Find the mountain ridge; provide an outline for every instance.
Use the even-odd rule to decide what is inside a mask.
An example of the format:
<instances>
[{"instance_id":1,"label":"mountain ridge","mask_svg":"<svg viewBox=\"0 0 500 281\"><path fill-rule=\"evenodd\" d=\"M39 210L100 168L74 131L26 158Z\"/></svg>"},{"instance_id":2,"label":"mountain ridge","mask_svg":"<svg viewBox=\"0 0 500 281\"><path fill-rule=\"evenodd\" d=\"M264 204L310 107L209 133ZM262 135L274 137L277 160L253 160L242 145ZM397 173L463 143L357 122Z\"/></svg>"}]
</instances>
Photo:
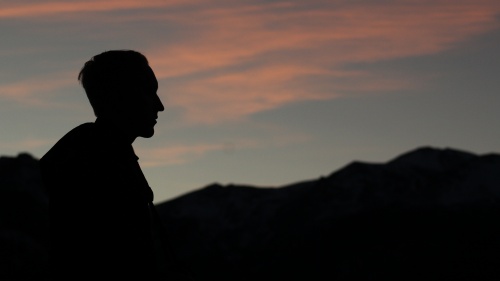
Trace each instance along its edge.
<instances>
[{"instance_id":1,"label":"mountain ridge","mask_svg":"<svg viewBox=\"0 0 500 281\"><path fill-rule=\"evenodd\" d=\"M179 197L155 205L167 228L171 246L177 258L191 269L196 280L253 280L264 277L280 280L478 280L498 280L500 276L500 227L496 226L500 211L500 153L476 154L457 149L422 146L380 163L354 161L327 175L274 187L255 186L248 184L227 184L212 183ZM0 156L0 280L48 280L48 195L41 182L37 159L25 152L15 156Z\"/></svg>"},{"instance_id":2,"label":"mountain ridge","mask_svg":"<svg viewBox=\"0 0 500 281\"><path fill-rule=\"evenodd\" d=\"M500 248L500 239L489 236L500 232L492 227L490 222L500 215L500 155L492 153L481 155L448 148L421 147L400 155L384 163L370 163L354 161L327 176L322 176L316 179L269 188L230 184L226 185L212 184L165 204L159 204L158 208L172 232L172 240L183 246L176 250L181 260L192 263L201 276L209 276L221 280L253 280L263 275L273 276L278 279L303 280L328 280L336 278L343 280L386 280L394 277L405 280L465 280L494 280L499 277L500 260L495 260L495 266L482 266L483 272L475 271L470 264L480 267L477 263ZM414 276L407 275L415 264L420 264L420 272ZM425 253L436 256L424 261L420 260ZM454 246L468 254L457 253ZM437 272L436 279L429 277L433 272ZM191 248L188 241L198 241ZM428 234L433 229L441 233ZM351 254L354 248L360 256ZM218 270L224 270L224 275L217 274ZM473 242L480 238L483 242ZM247 272L244 277L239 272ZM482 250L487 245L490 249Z\"/></svg>"}]
</instances>

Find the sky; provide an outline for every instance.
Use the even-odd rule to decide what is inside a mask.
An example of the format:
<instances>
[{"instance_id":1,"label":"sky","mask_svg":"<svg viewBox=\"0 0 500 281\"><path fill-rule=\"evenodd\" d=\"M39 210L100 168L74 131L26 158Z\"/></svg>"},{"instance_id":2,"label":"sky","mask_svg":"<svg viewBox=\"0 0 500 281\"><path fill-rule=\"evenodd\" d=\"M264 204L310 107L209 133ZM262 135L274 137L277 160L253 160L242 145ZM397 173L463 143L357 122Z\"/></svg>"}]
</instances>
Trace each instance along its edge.
<instances>
[{"instance_id":1,"label":"sky","mask_svg":"<svg viewBox=\"0 0 500 281\"><path fill-rule=\"evenodd\" d=\"M420 147L451 148L478 154L500 153L500 53L500 0L328 0L276 0L78 0L66 1L0 0L0 156L15 156L24 151L39 159L67 132L82 123L95 121L95 117L77 77L82 65L93 56L111 49L133 49L146 55L159 82L158 93L165 106L165 111L160 113L155 135L149 139L138 138L133 145L144 173L155 194L155 203L165 202L213 183L276 187L327 176L354 161L382 163Z\"/></svg>"}]
</instances>

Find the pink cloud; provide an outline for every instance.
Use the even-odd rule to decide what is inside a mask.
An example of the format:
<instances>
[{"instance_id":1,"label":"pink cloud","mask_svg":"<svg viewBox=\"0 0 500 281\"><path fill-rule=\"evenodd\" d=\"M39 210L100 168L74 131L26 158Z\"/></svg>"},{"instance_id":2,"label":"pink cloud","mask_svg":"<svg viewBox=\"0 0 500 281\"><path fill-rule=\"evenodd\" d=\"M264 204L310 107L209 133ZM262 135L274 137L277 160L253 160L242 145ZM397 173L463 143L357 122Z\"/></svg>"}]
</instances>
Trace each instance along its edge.
<instances>
[{"instance_id":1,"label":"pink cloud","mask_svg":"<svg viewBox=\"0 0 500 281\"><path fill-rule=\"evenodd\" d=\"M0 11L0 18L22 18L48 16L69 13L79 13L98 12L122 10L127 10L151 8L162 8L194 2L193 1L183 0L150 0L146 1L134 0L107 0L105 1L55 1L24 3L15 2L15 4L5 5Z\"/></svg>"},{"instance_id":2,"label":"pink cloud","mask_svg":"<svg viewBox=\"0 0 500 281\"><path fill-rule=\"evenodd\" d=\"M218 151L227 151L233 149L233 145L228 143L222 143L218 144L203 144L181 145L166 146L162 147L138 149L138 152L141 156L141 167L153 167L175 165L183 164L187 162L192 161L201 157L208 153ZM247 148L257 145L252 141L246 140L238 141L238 148Z\"/></svg>"},{"instance_id":3,"label":"pink cloud","mask_svg":"<svg viewBox=\"0 0 500 281\"><path fill-rule=\"evenodd\" d=\"M294 65L279 65L275 66L267 66L263 69L259 68L200 79L193 83L188 83L182 87L173 91L182 91L183 95L172 95L167 102L171 105L186 108L186 118L191 122L216 123L222 121L236 121L240 118L254 113L275 108L284 104L304 100L319 100L332 98L331 96L321 92L306 93L306 89L292 89L285 84L295 77L319 75L327 76L332 75L332 71L321 69L301 67ZM347 73L341 73L342 77Z\"/></svg>"},{"instance_id":4,"label":"pink cloud","mask_svg":"<svg viewBox=\"0 0 500 281\"><path fill-rule=\"evenodd\" d=\"M2 149L2 151L13 151L17 152L28 151L32 151L39 148L53 144L53 140L45 139L27 138L29 139L15 140L17 141L7 142L6 141L0 142L0 149Z\"/></svg>"},{"instance_id":5,"label":"pink cloud","mask_svg":"<svg viewBox=\"0 0 500 281\"><path fill-rule=\"evenodd\" d=\"M175 165L182 165L199 159L210 153L237 153L238 151L263 147L283 146L307 142L311 140L311 136L302 133L290 132L274 126L264 128L268 131L268 134L255 139L236 139L215 143L174 144L169 145L165 144L155 147L152 146L135 148L140 156L140 163L142 167L155 167Z\"/></svg>"},{"instance_id":6,"label":"pink cloud","mask_svg":"<svg viewBox=\"0 0 500 281\"><path fill-rule=\"evenodd\" d=\"M415 78L401 77L384 77L380 74L348 70L344 66L354 63L365 63L438 53L459 46L462 42L499 27L500 2L493 0L451 0L365 1L302 1L270 2L209 0L154 0L148 1L130 0L114 1L60 1L5 4L0 11L0 19L48 19L69 14L82 16L64 18L69 21L85 25L89 21L105 21L107 17L98 16L97 13L124 10L135 11L121 17L113 17L114 21L124 21L124 31L130 17L143 22L163 22L175 27L176 34L152 32L148 40L144 40L143 48L159 78L164 80L166 88L160 90L168 104L183 109L185 120L196 123L213 123L240 120L250 115L299 101L332 99L339 97L350 91L392 91L416 86ZM28 77L26 82L0 86L0 95L29 104L41 102L31 93L38 91L51 91L64 86L66 82L56 81L43 84Z\"/></svg>"},{"instance_id":7,"label":"pink cloud","mask_svg":"<svg viewBox=\"0 0 500 281\"><path fill-rule=\"evenodd\" d=\"M46 75L42 75L37 77L27 77L21 80L14 82L0 84L0 97L9 100L13 101L26 106L35 106L40 107L61 105L53 100L52 96L54 92L62 88L73 86L77 83L75 77L69 77L67 73L51 73Z\"/></svg>"},{"instance_id":8,"label":"pink cloud","mask_svg":"<svg viewBox=\"0 0 500 281\"><path fill-rule=\"evenodd\" d=\"M449 48L451 44L459 42L479 33L498 28L499 23L495 16L500 10L500 4L490 1L483 1L476 4L444 1L437 1L418 4L413 1L400 2L387 1L383 4L345 5L338 7L328 7L296 9L289 10L287 6L268 5L210 9L192 12L177 19L180 23L197 30L196 35L176 44L170 44L150 51L155 58L155 65L161 70L161 76L176 76L251 61L271 52L296 51L304 50L306 60L313 59L312 63L326 65L358 61L377 60L434 53ZM304 61L299 57L288 57L295 61ZM317 55L307 54L307 50Z\"/></svg>"},{"instance_id":9,"label":"pink cloud","mask_svg":"<svg viewBox=\"0 0 500 281\"><path fill-rule=\"evenodd\" d=\"M239 119L260 111L273 109L289 103L307 100L331 99L340 96L344 90L378 91L403 89L415 85L413 79L381 77L373 73L355 73L343 69L349 63L371 62L438 53L454 47L476 35L498 28L497 14L500 10L500 2L490 1L385 1L381 3L356 4L316 1L305 4L264 4L197 10L177 18L178 23L196 31L196 36L188 37L181 41L151 48L149 52L154 69L160 78L184 79L168 93L170 104L184 109L189 122L210 123ZM313 87L307 77L321 77L324 85ZM329 83L325 80L338 81L343 76L349 76L352 83ZM287 85L294 81L294 88ZM375 81L366 77L380 79ZM356 75L359 79L352 79Z\"/></svg>"}]
</instances>

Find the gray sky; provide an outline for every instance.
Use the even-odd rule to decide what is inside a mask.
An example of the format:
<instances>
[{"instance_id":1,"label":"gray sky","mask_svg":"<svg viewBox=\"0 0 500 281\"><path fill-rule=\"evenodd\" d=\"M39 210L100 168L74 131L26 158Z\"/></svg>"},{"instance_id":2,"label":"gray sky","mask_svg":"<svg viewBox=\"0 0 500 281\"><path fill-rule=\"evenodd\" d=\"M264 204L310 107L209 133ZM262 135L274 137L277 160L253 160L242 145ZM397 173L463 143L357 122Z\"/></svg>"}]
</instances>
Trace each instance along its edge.
<instances>
[{"instance_id":1,"label":"gray sky","mask_svg":"<svg viewBox=\"0 0 500 281\"><path fill-rule=\"evenodd\" d=\"M209 0L147 1L0 1L0 29L2 40L0 47L0 155L13 155L26 151L39 159L64 134L81 123L94 121L93 113L77 78L80 67L94 55L110 49L133 49L146 54L159 80L159 93L167 109L160 114L155 136L150 139L138 139L134 145L145 174L155 193L155 203L167 200L215 182L274 187L327 175L354 161L383 162L421 146L448 147L481 154L500 151L499 107L500 103L500 58L498 52L500 40L500 2L495 0L453 1L438 0L428 1L249 1Z\"/></svg>"}]
</instances>

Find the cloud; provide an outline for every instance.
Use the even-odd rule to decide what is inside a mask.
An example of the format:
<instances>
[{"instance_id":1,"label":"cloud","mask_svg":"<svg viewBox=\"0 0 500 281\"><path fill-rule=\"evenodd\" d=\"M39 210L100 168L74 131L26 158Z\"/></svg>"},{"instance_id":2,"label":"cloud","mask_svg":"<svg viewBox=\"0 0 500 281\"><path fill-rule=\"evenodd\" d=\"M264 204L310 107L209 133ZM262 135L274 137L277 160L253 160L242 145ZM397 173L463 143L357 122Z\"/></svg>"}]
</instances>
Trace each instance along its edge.
<instances>
[{"instance_id":1,"label":"cloud","mask_svg":"<svg viewBox=\"0 0 500 281\"><path fill-rule=\"evenodd\" d=\"M74 77L69 77L67 73L49 73L49 74L32 77L27 77L19 81L0 84L0 98L16 102L25 106L45 107L60 106L65 106L53 100L52 96L55 91L70 86L74 86L75 82Z\"/></svg>"},{"instance_id":2,"label":"cloud","mask_svg":"<svg viewBox=\"0 0 500 281\"><path fill-rule=\"evenodd\" d=\"M102 12L122 10L128 10L154 8L163 8L187 3L191 3L194 1L182 0L150 0L146 1L134 0L108 0L104 1L46 1L42 3L38 2L24 3L13 1L9 4L5 4L0 11L0 18L27 18L59 15L69 13L77 13Z\"/></svg>"},{"instance_id":3,"label":"cloud","mask_svg":"<svg viewBox=\"0 0 500 281\"><path fill-rule=\"evenodd\" d=\"M275 66L267 66L263 69L259 68L207 77L203 79L199 79L194 83L188 83L177 89L173 89L174 92L182 92L182 95L172 95L168 100L168 104L172 106L184 107L187 121L197 123L201 121L206 124L212 124L223 121L237 121L241 118L257 112L274 109L284 104L306 100L319 100L332 98L332 94L320 91L308 92L306 87L294 88L295 84L290 84L292 78L298 79L305 76L317 76L330 77L335 74L325 69L301 67L294 65L277 65ZM344 77L348 75L347 72L337 74Z\"/></svg>"},{"instance_id":4,"label":"cloud","mask_svg":"<svg viewBox=\"0 0 500 281\"><path fill-rule=\"evenodd\" d=\"M196 143L184 144L162 144L158 146L139 146L135 148L140 158L141 167L157 167L175 165L181 165L195 161L205 156L210 153L222 153L231 154L246 150L258 148L266 148L281 147L300 144L310 141L313 137L307 134L295 132L291 132L287 130L271 124L265 124L253 129L261 130L267 132L257 138L240 136L238 137L233 136L229 139L218 141ZM252 126L252 124L247 124L247 126Z\"/></svg>"},{"instance_id":5,"label":"cloud","mask_svg":"<svg viewBox=\"0 0 500 281\"><path fill-rule=\"evenodd\" d=\"M386 1L381 4L377 3L344 5L339 7L327 5L321 6L298 4L293 9L288 5L264 4L256 6L248 6L188 11L181 17L177 18L178 22L189 30L195 29L197 33L179 42L153 49L150 53L155 59L155 66L159 69L161 77L172 77L189 74L266 59L273 61L282 60L312 64L323 67L359 61L369 61L435 53L448 48L453 44L467 39L471 36L500 27L496 16L500 9L500 4L484 5L485 1L475 4L445 1L423 2L417 5L415 1Z\"/></svg>"},{"instance_id":6,"label":"cloud","mask_svg":"<svg viewBox=\"0 0 500 281\"><path fill-rule=\"evenodd\" d=\"M171 105L184 109L186 121L198 123L213 123L240 119L264 110L268 110L290 103L308 100L332 99L343 95L350 90L378 91L403 89L414 85L414 78L399 78L381 77L375 73L347 70L346 66L356 63L365 63L438 53L449 49L472 37L499 27L497 15L500 10L500 3L489 1L391 1L360 3L314 1L300 2L253 4L225 8L218 7L188 12L177 19L177 24L184 26L194 34L177 42L149 49L152 64L159 77L172 84L166 94ZM347 82L342 82L342 77L348 77Z\"/></svg>"},{"instance_id":7,"label":"cloud","mask_svg":"<svg viewBox=\"0 0 500 281\"><path fill-rule=\"evenodd\" d=\"M141 39L137 44L148 57L163 87L159 90L168 105L181 109L186 122L206 124L242 120L253 114L301 101L331 99L344 96L351 92L395 91L415 86L419 81L412 77L386 77L381 74L364 70L360 67L353 69L352 64L373 62L433 54L460 47L460 43L499 27L500 2L495 0L457 1L442 0L330 1L317 0L305 1L149 0L82 1L16 2L5 3L0 11L0 19L33 21L45 19L64 19L72 27L102 24L98 33L84 34L85 42L95 40L101 45L114 46L118 42L130 42L130 28L136 32L143 27L144 33L134 35ZM0 88L0 95L25 103L35 105L41 102L32 94L44 87L48 92L67 85L57 80L42 84L35 78L26 78L26 82L5 85ZM50 31L55 33L68 31L63 28ZM106 29L111 18L115 27Z\"/></svg>"},{"instance_id":8,"label":"cloud","mask_svg":"<svg viewBox=\"0 0 500 281\"><path fill-rule=\"evenodd\" d=\"M3 151L16 151L20 152L26 151L26 152L35 150L39 148L47 146L53 144L53 140L47 139L32 138L28 138L26 139L19 140L13 141L0 141L0 149Z\"/></svg>"},{"instance_id":9,"label":"cloud","mask_svg":"<svg viewBox=\"0 0 500 281\"><path fill-rule=\"evenodd\" d=\"M177 145L161 147L137 149L141 158L141 167L153 167L175 165L183 164L200 158L209 152L222 151L230 152L236 148L235 143L228 143L210 144ZM237 142L238 149L251 147L256 145L255 142L247 140L242 140Z\"/></svg>"}]
</instances>

